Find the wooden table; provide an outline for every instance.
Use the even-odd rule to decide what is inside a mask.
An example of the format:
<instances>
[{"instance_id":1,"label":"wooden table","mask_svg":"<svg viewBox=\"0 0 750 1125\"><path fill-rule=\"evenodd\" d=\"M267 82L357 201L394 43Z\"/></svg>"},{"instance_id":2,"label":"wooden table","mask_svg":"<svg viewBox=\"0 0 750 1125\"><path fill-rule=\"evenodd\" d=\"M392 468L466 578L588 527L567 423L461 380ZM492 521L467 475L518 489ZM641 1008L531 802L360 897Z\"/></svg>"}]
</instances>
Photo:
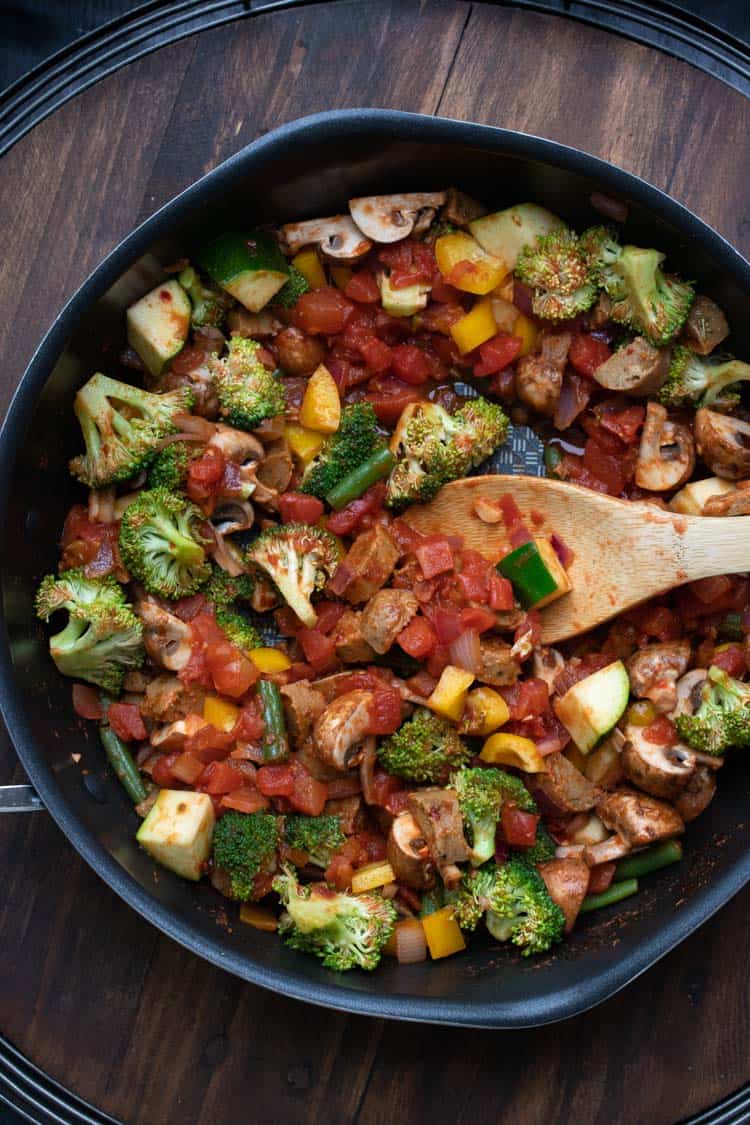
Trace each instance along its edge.
<instances>
[{"instance_id":1,"label":"wooden table","mask_svg":"<svg viewBox=\"0 0 750 1125\"><path fill-rule=\"evenodd\" d=\"M40 1065L94 1104L130 1122L393 1122L562 1122L671 1123L711 1105L750 1079L746 926L750 888L642 979L596 1010L566 1023L537 1031L493 1033L393 1024L314 1009L244 984L183 951L130 911L80 860L45 813L0 821L3 872L0 905L0 1030ZM265 15L184 40L121 70L70 102L28 135L0 162L0 224L5 238L0 280L0 406L4 409L39 338L67 297L118 240L176 192L263 132L300 115L337 106L385 106L475 120L544 135L596 153L646 177L688 205L747 254L750 248L746 171L750 154L750 105L738 94L690 66L628 41L571 21L450 0L368 0ZM0 747L0 779L23 780L6 737Z\"/></svg>"}]
</instances>

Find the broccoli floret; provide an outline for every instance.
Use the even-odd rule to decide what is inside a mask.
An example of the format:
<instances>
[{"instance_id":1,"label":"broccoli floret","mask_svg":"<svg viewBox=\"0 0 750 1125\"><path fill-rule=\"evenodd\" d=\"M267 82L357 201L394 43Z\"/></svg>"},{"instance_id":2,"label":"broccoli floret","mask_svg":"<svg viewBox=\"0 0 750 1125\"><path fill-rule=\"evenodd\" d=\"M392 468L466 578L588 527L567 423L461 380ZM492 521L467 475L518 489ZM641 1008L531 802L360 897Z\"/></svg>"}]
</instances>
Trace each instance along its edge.
<instances>
[{"instance_id":1,"label":"broccoli floret","mask_svg":"<svg viewBox=\"0 0 750 1125\"><path fill-rule=\"evenodd\" d=\"M234 302L229 294L212 283L202 279L193 267L188 267L179 274L178 281L188 293L192 305L191 322L193 327L217 327L221 325L228 309Z\"/></svg>"},{"instance_id":2,"label":"broccoli floret","mask_svg":"<svg viewBox=\"0 0 750 1125\"><path fill-rule=\"evenodd\" d=\"M531 813L536 812L536 804L521 780L500 769L476 767L460 770L451 777L451 784L457 794L460 808L469 831L472 845L471 859L474 866L480 866L493 856L495 849L495 840L497 825L500 819L504 802L511 801L521 810Z\"/></svg>"},{"instance_id":3,"label":"broccoli floret","mask_svg":"<svg viewBox=\"0 0 750 1125\"><path fill-rule=\"evenodd\" d=\"M202 451L195 444L182 441L177 441L168 445L159 452L152 463L148 473L148 488L164 488L170 491L182 491L186 484L190 462Z\"/></svg>"},{"instance_id":4,"label":"broccoli floret","mask_svg":"<svg viewBox=\"0 0 750 1125\"><path fill-rule=\"evenodd\" d=\"M345 841L345 836L341 828L340 816L334 815L323 815L315 817L300 815L290 815L285 818L284 829L284 842L290 848L306 853L308 862L325 869L328 866L335 852Z\"/></svg>"},{"instance_id":5,"label":"broccoli floret","mask_svg":"<svg viewBox=\"0 0 750 1125\"><path fill-rule=\"evenodd\" d=\"M215 613L217 623L227 637L230 642L245 652L261 647L263 643L257 631L248 619L242 614L223 607L217 607Z\"/></svg>"},{"instance_id":6,"label":"broccoli floret","mask_svg":"<svg viewBox=\"0 0 750 1125\"><path fill-rule=\"evenodd\" d=\"M436 220L426 233L424 240L428 244L433 245L441 237L445 235L457 232L459 228L455 225L445 220Z\"/></svg>"},{"instance_id":7,"label":"broccoli floret","mask_svg":"<svg viewBox=\"0 0 750 1125\"><path fill-rule=\"evenodd\" d=\"M230 810L217 821L213 836L213 855L216 865L229 875L232 897L243 902L253 897L256 877L260 874L273 872L276 866L276 853L280 837L278 817L264 811L248 814Z\"/></svg>"},{"instance_id":8,"label":"broccoli floret","mask_svg":"<svg viewBox=\"0 0 750 1125\"><path fill-rule=\"evenodd\" d=\"M74 409L82 430L87 452L72 459L69 466L72 474L91 488L99 488L134 477L150 463L162 438L178 429L174 415L190 410L194 398L188 388L181 388L162 394L155 394L97 373L76 394Z\"/></svg>"},{"instance_id":9,"label":"broccoli floret","mask_svg":"<svg viewBox=\"0 0 750 1125\"><path fill-rule=\"evenodd\" d=\"M597 289L586 255L575 233L563 227L539 238L535 246L525 246L519 255L515 268L516 277L533 288L532 307L535 314L546 319L557 320L570 318L590 308L596 299Z\"/></svg>"},{"instance_id":10,"label":"broccoli floret","mask_svg":"<svg viewBox=\"0 0 750 1125\"><path fill-rule=\"evenodd\" d=\"M111 694L119 694L127 669L141 666L145 656L142 640L142 625L127 603L123 589L112 576L88 580L80 569L71 569L60 575L48 575L43 580L36 595L36 613L45 621L58 610L68 610L68 623L63 630L50 638L50 653L61 674L94 683Z\"/></svg>"},{"instance_id":11,"label":"broccoli floret","mask_svg":"<svg viewBox=\"0 0 750 1125\"><path fill-rule=\"evenodd\" d=\"M478 397L466 403L454 416L436 403L425 401L407 406L397 426L391 445L397 460L388 480L386 503L390 508L399 509L411 503L422 503L431 500L445 483L462 476L486 459L504 439L507 433L508 420L501 407Z\"/></svg>"},{"instance_id":12,"label":"broccoli floret","mask_svg":"<svg viewBox=\"0 0 750 1125\"><path fill-rule=\"evenodd\" d=\"M446 781L451 771L465 765L472 755L470 750L449 723L425 708L418 708L410 719L379 745L378 754L381 765L390 773L410 781L425 783L441 783Z\"/></svg>"},{"instance_id":13,"label":"broccoli floret","mask_svg":"<svg viewBox=\"0 0 750 1125\"><path fill-rule=\"evenodd\" d=\"M119 544L123 563L133 576L140 580L148 591L162 597L177 599L195 593L208 578L211 569L206 552L208 541L203 535L200 526L203 517L199 509L185 498L162 488L143 491L124 513L120 529Z\"/></svg>"},{"instance_id":14,"label":"broccoli floret","mask_svg":"<svg viewBox=\"0 0 750 1125\"><path fill-rule=\"evenodd\" d=\"M261 345L249 338L234 336L229 341L227 355L221 358L211 357L210 364L219 403L220 414L233 426L246 430L254 430L264 419L284 413L285 405L283 386L276 374L268 370L258 358Z\"/></svg>"},{"instance_id":15,"label":"broccoli floret","mask_svg":"<svg viewBox=\"0 0 750 1125\"><path fill-rule=\"evenodd\" d=\"M690 405L704 407L735 407L739 401L739 394L734 390L725 390L741 382L750 380L750 365L730 357L718 361L714 358L707 361L685 346L679 345L674 348L668 376L659 393L660 400L665 406L677 407Z\"/></svg>"},{"instance_id":16,"label":"broccoli floret","mask_svg":"<svg viewBox=\"0 0 750 1125\"><path fill-rule=\"evenodd\" d=\"M622 252L622 248L617 240L615 233L608 227L602 225L589 228L579 236L579 245L587 264L591 281L600 284L604 274L604 270L615 262Z\"/></svg>"},{"instance_id":17,"label":"broccoli floret","mask_svg":"<svg viewBox=\"0 0 750 1125\"><path fill-rule=\"evenodd\" d=\"M209 575L200 592L217 608L229 606L238 601L250 603L255 585L255 581L252 575L244 573L233 577L220 567L213 564Z\"/></svg>"},{"instance_id":18,"label":"broccoli floret","mask_svg":"<svg viewBox=\"0 0 750 1125\"><path fill-rule=\"evenodd\" d=\"M491 863L465 874L453 905L455 917L463 928L474 930L483 914L489 932L499 941L511 941L521 949L524 956L544 952L562 938L565 920L562 910L552 900L541 877L533 866L521 857L513 857L501 866Z\"/></svg>"},{"instance_id":19,"label":"broccoli floret","mask_svg":"<svg viewBox=\"0 0 750 1125\"><path fill-rule=\"evenodd\" d=\"M665 255L654 249L646 249L626 245L617 259L603 270L602 283L611 301L611 319L627 326L648 338L654 345L667 345L680 330L686 319L695 295L692 285L662 272L660 267Z\"/></svg>"},{"instance_id":20,"label":"broccoli floret","mask_svg":"<svg viewBox=\"0 0 750 1125\"><path fill-rule=\"evenodd\" d=\"M273 885L285 908L279 924L279 932L291 948L317 956L327 968L342 971L357 967L371 971L378 965L383 949L392 935L397 917L396 909L390 901L377 894L334 893L324 884L301 886L290 869L286 869L283 875L276 878Z\"/></svg>"},{"instance_id":21,"label":"broccoli floret","mask_svg":"<svg viewBox=\"0 0 750 1125\"><path fill-rule=\"evenodd\" d=\"M523 851L523 858L529 863L536 866L555 858L556 852L556 844L546 829L540 821L537 825L536 838L534 845L528 848Z\"/></svg>"},{"instance_id":22,"label":"broccoli floret","mask_svg":"<svg viewBox=\"0 0 750 1125\"><path fill-rule=\"evenodd\" d=\"M305 293L309 291L310 287L302 273L292 264L289 265L289 279L278 293L273 297L272 304L279 305L285 308L289 308L293 307L301 296Z\"/></svg>"},{"instance_id":23,"label":"broccoli floret","mask_svg":"<svg viewBox=\"0 0 750 1125\"><path fill-rule=\"evenodd\" d=\"M750 748L750 685L729 676L727 672L715 666L710 666L704 686L701 704L693 715L681 714L674 721L680 737L692 747L700 752L720 757L730 748Z\"/></svg>"},{"instance_id":24,"label":"broccoli floret","mask_svg":"<svg viewBox=\"0 0 750 1125\"><path fill-rule=\"evenodd\" d=\"M269 528L261 533L247 550L247 560L265 572L286 602L307 627L312 628L316 624L317 616L311 602L312 593L323 588L337 568L341 558L341 547L335 536L324 530L309 525L292 523Z\"/></svg>"},{"instance_id":25,"label":"broccoli floret","mask_svg":"<svg viewBox=\"0 0 750 1125\"><path fill-rule=\"evenodd\" d=\"M374 452L379 440L376 415L371 404L364 402L345 407L342 412L339 429L326 440L318 455L313 459L305 472L299 490L322 499L350 472L361 464Z\"/></svg>"}]
</instances>

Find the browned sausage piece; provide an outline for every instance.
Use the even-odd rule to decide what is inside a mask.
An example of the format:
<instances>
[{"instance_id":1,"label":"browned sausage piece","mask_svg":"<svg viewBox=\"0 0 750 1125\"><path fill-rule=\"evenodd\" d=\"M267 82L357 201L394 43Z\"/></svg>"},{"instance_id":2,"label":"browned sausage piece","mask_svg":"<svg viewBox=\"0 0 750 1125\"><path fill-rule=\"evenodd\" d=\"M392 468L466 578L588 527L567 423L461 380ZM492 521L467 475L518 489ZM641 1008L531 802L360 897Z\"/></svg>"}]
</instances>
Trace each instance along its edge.
<instances>
[{"instance_id":1,"label":"browned sausage piece","mask_svg":"<svg viewBox=\"0 0 750 1125\"><path fill-rule=\"evenodd\" d=\"M517 364L515 385L518 396L523 403L540 413L549 416L554 414L561 391L563 374L572 337L569 333L552 333L543 336L541 344L541 353L522 357Z\"/></svg>"},{"instance_id":2,"label":"browned sausage piece","mask_svg":"<svg viewBox=\"0 0 750 1125\"><path fill-rule=\"evenodd\" d=\"M191 714L202 714L205 691L195 686L187 686L176 676L160 675L148 684L141 707L142 717L162 723L172 723Z\"/></svg>"},{"instance_id":3,"label":"browned sausage piece","mask_svg":"<svg viewBox=\"0 0 750 1125\"><path fill-rule=\"evenodd\" d=\"M288 730L296 745L305 742L311 734L315 722L325 709L326 701L322 694L313 688L308 680L300 680L280 687Z\"/></svg>"},{"instance_id":4,"label":"browned sausage piece","mask_svg":"<svg viewBox=\"0 0 750 1125\"><path fill-rule=\"evenodd\" d=\"M520 671L519 665L511 654L511 646L506 642L498 638L481 639L480 648L480 667L477 673L477 679L486 684L494 686L505 686L515 683Z\"/></svg>"},{"instance_id":5,"label":"browned sausage piece","mask_svg":"<svg viewBox=\"0 0 750 1125\"><path fill-rule=\"evenodd\" d=\"M363 638L376 653L383 654L389 650L399 634L417 613L419 602L414 594L407 590L385 589L375 593L366 606L361 616L361 630Z\"/></svg>"},{"instance_id":6,"label":"browned sausage piece","mask_svg":"<svg viewBox=\"0 0 750 1125\"><path fill-rule=\"evenodd\" d=\"M683 329L682 337L691 349L701 355L706 355L713 351L729 334L729 327L724 313L714 301L704 295L697 295L692 305Z\"/></svg>"},{"instance_id":7,"label":"browned sausage piece","mask_svg":"<svg viewBox=\"0 0 750 1125\"><path fill-rule=\"evenodd\" d=\"M627 662L627 668L633 694L640 699L644 698L651 700L660 712L669 712L675 707L677 696L676 681L686 672L691 654L691 645L686 639L680 641L647 645L631 656Z\"/></svg>"},{"instance_id":8,"label":"browned sausage piece","mask_svg":"<svg viewBox=\"0 0 750 1125\"><path fill-rule=\"evenodd\" d=\"M366 663L372 661L376 653L363 635L363 612L351 610L346 610L338 620L331 634L331 638L335 646L336 657L344 663Z\"/></svg>"},{"instance_id":9,"label":"browned sausage piece","mask_svg":"<svg viewBox=\"0 0 750 1125\"><path fill-rule=\"evenodd\" d=\"M546 885L551 898L560 908L565 916L565 932L570 933L573 927L588 889L589 879L589 868L582 857L555 858L540 865L538 869Z\"/></svg>"},{"instance_id":10,"label":"browned sausage piece","mask_svg":"<svg viewBox=\"0 0 750 1125\"><path fill-rule=\"evenodd\" d=\"M681 834L684 830L684 821L672 806L662 801L635 791L625 790L615 790L600 797L597 802L597 813L604 824L624 840L631 848L645 846L659 840Z\"/></svg>"},{"instance_id":11,"label":"browned sausage piece","mask_svg":"<svg viewBox=\"0 0 750 1125\"><path fill-rule=\"evenodd\" d=\"M585 812L594 807L597 789L560 751L547 755L545 761L547 772L534 775L534 789L538 788L552 803L565 812Z\"/></svg>"},{"instance_id":12,"label":"browned sausage piece","mask_svg":"<svg viewBox=\"0 0 750 1125\"><path fill-rule=\"evenodd\" d=\"M353 795L348 797L328 799L324 808L324 815L333 815L339 817L342 832L346 835L354 835L364 827L364 818L363 803L361 795Z\"/></svg>"},{"instance_id":13,"label":"browned sausage piece","mask_svg":"<svg viewBox=\"0 0 750 1125\"><path fill-rule=\"evenodd\" d=\"M615 351L603 364L596 368L593 376L597 383L610 390L638 396L651 394L658 390L666 378L669 367L669 349L658 349L652 345L643 337L637 337L628 344Z\"/></svg>"},{"instance_id":14,"label":"browned sausage piece","mask_svg":"<svg viewBox=\"0 0 750 1125\"><path fill-rule=\"evenodd\" d=\"M451 790L433 787L418 790L409 794L408 799L409 810L416 821L427 844L429 852L445 879L454 884L458 881L454 876L457 871L459 880L462 873L454 866L469 859L469 850L463 831L463 822L456 793Z\"/></svg>"},{"instance_id":15,"label":"browned sausage piece","mask_svg":"<svg viewBox=\"0 0 750 1125\"><path fill-rule=\"evenodd\" d=\"M399 557L399 549L384 527L379 524L358 536L341 565L352 576L342 596L352 604L365 603L380 589L384 586L392 574Z\"/></svg>"}]
</instances>

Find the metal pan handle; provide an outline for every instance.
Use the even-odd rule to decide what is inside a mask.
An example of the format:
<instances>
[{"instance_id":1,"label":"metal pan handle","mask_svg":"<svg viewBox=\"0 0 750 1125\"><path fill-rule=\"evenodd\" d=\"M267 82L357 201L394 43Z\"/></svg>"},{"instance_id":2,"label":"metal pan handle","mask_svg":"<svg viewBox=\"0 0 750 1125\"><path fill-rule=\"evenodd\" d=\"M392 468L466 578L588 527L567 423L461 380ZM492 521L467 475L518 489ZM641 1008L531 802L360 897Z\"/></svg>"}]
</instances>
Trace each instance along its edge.
<instances>
[{"instance_id":1,"label":"metal pan handle","mask_svg":"<svg viewBox=\"0 0 750 1125\"><path fill-rule=\"evenodd\" d=\"M44 810L44 805L30 784L24 784L0 786L0 814L11 813L36 812Z\"/></svg>"}]
</instances>

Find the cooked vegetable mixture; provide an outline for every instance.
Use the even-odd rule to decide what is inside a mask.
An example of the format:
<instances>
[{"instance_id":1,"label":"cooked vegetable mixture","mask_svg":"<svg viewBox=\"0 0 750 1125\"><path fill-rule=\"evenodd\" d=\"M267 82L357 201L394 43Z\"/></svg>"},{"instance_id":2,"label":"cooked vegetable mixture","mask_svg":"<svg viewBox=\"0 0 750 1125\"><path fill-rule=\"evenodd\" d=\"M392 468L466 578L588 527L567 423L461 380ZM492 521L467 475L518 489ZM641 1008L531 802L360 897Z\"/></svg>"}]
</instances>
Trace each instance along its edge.
<instances>
[{"instance_id":1,"label":"cooked vegetable mixture","mask_svg":"<svg viewBox=\"0 0 750 1125\"><path fill-rule=\"evenodd\" d=\"M726 752L750 746L750 578L742 574L693 582L557 649L540 645L540 610L569 591L570 551L536 512L517 508L511 476L501 502L478 496L475 516L506 536L508 553L495 565L450 532L425 537L409 526L409 508L481 466L507 438L512 423L533 425L544 441L547 473L611 495L710 518L750 513L750 418L740 399L750 366L718 351L730 331L721 309L672 272L659 249L626 245L616 230L598 224L578 234L545 209L528 202L496 212L454 190L351 199L348 214L259 230L230 231L163 271L166 279L127 311L127 345L109 373L94 373L75 398L84 449L69 466L89 494L67 514L58 573L43 578L36 600L39 617L52 622L51 657L72 686L76 714L99 724L103 750L142 820L136 839L155 860L187 879L207 878L251 926L272 932L333 970L374 969L384 955L408 963L455 954L478 928L527 955L544 953L573 929L578 915L635 894L639 878L680 859L684 826L709 805Z\"/></svg>"}]
</instances>

